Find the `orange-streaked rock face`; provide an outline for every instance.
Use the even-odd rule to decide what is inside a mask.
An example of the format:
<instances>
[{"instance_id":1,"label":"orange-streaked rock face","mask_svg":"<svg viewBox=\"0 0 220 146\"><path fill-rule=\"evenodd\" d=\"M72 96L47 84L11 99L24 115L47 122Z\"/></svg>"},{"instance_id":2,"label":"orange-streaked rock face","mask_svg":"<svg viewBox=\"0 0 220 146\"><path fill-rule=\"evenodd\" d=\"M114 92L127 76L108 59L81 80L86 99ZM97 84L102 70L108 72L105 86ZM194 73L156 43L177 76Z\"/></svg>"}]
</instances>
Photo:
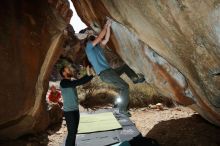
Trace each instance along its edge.
<instances>
[{"instance_id":1,"label":"orange-streaked rock face","mask_svg":"<svg viewBox=\"0 0 220 146\"><path fill-rule=\"evenodd\" d=\"M110 0L90 1L84 0L76 1L72 0L81 19L88 25L90 25L95 22L103 26L107 16L113 19L111 40L109 46L114 49L129 66L138 72L144 73L148 83L154 86L160 93L194 109L202 115L206 119L215 124L220 126L220 48L220 3L214 0L206 1L192 1L188 0L182 1L165 1L161 0L157 1L151 0Z\"/></svg>"}]
</instances>

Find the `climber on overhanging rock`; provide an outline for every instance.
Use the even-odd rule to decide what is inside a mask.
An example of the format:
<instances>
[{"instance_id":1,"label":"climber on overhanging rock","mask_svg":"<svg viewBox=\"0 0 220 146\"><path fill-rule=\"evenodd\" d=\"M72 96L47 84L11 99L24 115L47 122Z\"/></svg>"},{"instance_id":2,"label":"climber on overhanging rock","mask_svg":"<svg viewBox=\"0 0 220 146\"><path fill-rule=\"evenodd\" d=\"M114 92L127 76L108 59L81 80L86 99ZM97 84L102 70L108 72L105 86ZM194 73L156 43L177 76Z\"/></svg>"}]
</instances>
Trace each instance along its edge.
<instances>
[{"instance_id":1,"label":"climber on overhanging rock","mask_svg":"<svg viewBox=\"0 0 220 146\"><path fill-rule=\"evenodd\" d=\"M127 116L131 116L129 112L128 113L129 93L129 85L119 76L125 73L133 82L134 83L141 83L145 81L144 76L141 74L137 74L127 65L126 64L118 68L114 69L111 68L108 63L104 54L103 49L109 40L110 34L111 21L109 20L108 20L105 25L104 27L97 37L94 35L94 31L86 29L85 29L79 33L83 34L78 36L81 40L83 35L84 36L86 39L84 45L86 54L90 63L91 63L97 75L99 75L100 79L105 82L108 83L112 84L117 87L120 91L119 95L120 93L121 102L117 105L119 109L119 113Z\"/></svg>"}]
</instances>

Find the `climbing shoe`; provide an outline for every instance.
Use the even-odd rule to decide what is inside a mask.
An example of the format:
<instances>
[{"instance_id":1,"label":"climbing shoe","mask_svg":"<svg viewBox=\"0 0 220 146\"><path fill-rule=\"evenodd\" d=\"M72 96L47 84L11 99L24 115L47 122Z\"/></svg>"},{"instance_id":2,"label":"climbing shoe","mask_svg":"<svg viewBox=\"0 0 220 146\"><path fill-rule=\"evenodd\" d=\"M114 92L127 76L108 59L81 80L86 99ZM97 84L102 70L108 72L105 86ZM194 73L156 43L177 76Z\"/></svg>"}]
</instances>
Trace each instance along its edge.
<instances>
[{"instance_id":1,"label":"climbing shoe","mask_svg":"<svg viewBox=\"0 0 220 146\"><path fill-rule=\"evenodd\" d=\"M139 78L135 78L133 81L134 84L141 83L143 83L145 80L144 75L139 73L138 75L137 73L138 77Z\"/></svg>"}]
</instances>

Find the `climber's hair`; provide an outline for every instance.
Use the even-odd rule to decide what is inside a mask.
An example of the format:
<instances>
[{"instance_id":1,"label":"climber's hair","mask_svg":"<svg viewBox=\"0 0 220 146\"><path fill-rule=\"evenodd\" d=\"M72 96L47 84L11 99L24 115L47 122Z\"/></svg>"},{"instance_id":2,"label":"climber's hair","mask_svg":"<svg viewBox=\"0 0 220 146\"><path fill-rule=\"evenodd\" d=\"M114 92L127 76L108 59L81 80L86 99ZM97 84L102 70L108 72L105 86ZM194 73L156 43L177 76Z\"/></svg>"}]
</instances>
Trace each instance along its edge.
<instances>
[{"instance_id":1,"label":"climber's hair","mask_svg":"<svg viewBox=\"0 0 220 146\"><path fill-rule=\"evenodd\" d=\"M89 29L87 28L80 30L79 33L84 33Z\"/></svg>"},{"instance_id":2,"label":"climber's hair","mask_svg":"<svg viewBox=\"0 0 220 146\"><path fill-rule=\"evenodd\" d=\"M86 46L87 42L92 41L94 41L96 37L94 36L96 35L92 34L90 35L85 38L85 39L80 42L81 45L84 49ZM78 32L82 34L87 33L87 31L93 30L89 27L86 28L81 30Z\"/></svg>"},{"instance_id":3,"label":"climber's hair","mask_svg":"<svg viewBox=\"0 0 220 146\"><path fill-rule=\"evenodd\" d=\"M93 41L97 38L93 35L91 35L87 37L87 41Z\"/></svg>"},{"instance_id":4,"label":"climber's hair","mask_svg":"<svg viewBox=\"0 0 220 146\"><path fill-rule=\"evenodd\" d=\"M63 73L65 68L68 66L62 66L59 72L62 78L63 77L64 77Z\"/></svg>"},{"instance_id":5,"label":"climber's hair","mask_svg":"<svg viewBox=\"0 0 220 146\"><path fill-rule=\"evenodd\" d=\"M92 41L94 41L96 37L93 35L88 36L86 39L85 39L80 42L81 46L81 47L85 48L87 44L87 42Z\"/></svg>"}]
</instances>

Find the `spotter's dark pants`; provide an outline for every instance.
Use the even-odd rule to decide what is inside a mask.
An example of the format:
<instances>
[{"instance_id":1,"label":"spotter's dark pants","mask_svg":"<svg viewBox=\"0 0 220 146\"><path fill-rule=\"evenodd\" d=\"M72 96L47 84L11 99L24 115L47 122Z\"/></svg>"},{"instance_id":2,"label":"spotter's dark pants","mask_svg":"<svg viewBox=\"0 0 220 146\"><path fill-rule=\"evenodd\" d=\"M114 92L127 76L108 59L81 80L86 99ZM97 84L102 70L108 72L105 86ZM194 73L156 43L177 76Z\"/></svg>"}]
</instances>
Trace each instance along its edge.
<instances>
[{"instance_id":1,"label":"spotter's dark pants","mask_svg":"<svg viewBox=\"0 0 220 146\"><path fill-rule=\"evenodd\" d=\"M65 146L75 146L76 140L77 131L79 123L80 116L79 111L79 110L75 111L72 111L64 112L64 115L66 122L68 133L66 140Z\"/></svg>"}]
</instances>

